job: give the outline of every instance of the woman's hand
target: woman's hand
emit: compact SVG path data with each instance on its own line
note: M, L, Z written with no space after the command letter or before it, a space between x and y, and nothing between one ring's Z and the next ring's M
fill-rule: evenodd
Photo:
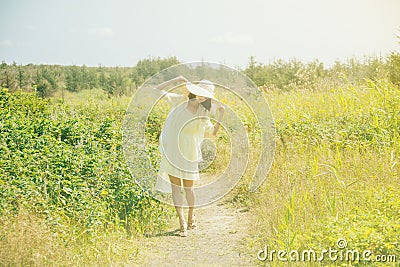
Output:
M221 104L218 108L218 111L221 117L222 117L223 113L224 115L225 107L222 105Z
M218 107L218 119L219 123L221 121L225 111L225 106L221 105Z
M188 80L183 76L181 75L175 78L175 80L179 82L187 82Z

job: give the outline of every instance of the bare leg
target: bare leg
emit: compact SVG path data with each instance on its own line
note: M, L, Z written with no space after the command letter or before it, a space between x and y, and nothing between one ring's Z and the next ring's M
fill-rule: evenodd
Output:
M188 213L188 221L190 222L194 220L194 212L195 196L193 188L194 184L194 182L193 180L189 180L183 179L183 184L185 191L186 199L188 203L189 208Z
M181 229L187 226L183 215L183 201L181 193L181 179L170 175L169 176L171 182L172 190L172 196L174 204L176 210L178 215L181 228Z

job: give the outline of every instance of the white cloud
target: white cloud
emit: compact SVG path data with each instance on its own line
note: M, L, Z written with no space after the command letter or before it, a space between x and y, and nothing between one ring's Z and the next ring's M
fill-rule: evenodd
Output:
M8 40L2 40L4 41L0 41L0 46L10 47L14 45L13 44L12 41Z
M230 32L226 32L225 34L218 36L215 37L211 39L212 42L224 44L246 45L250 45L254 44L254 40L252 36L250 35L242 34L238 34Z
M88 33L91 35L97 36L100 37L104 37L109 38L107 37L112 37L114 34L113 30L109 27L103 27L99 28L94 28L88 29Z

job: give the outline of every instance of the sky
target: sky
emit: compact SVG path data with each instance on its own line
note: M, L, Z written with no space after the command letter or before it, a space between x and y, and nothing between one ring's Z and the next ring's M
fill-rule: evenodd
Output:
M224 64L234 67L247 67L251 55L259 63L269 63L279 59L287 60L296 59L307 62L317 59L330 67L336 60L343 61L352 57L362 58L366 56L384 56L391 52L400 50L400 38L395 36L400 34L400 0L229 0L157 0L109 0L0 0L0 59L8 63L27 64L49 64L102 66L134 66L141 59L153 57L174 57L183 62L205 60Z

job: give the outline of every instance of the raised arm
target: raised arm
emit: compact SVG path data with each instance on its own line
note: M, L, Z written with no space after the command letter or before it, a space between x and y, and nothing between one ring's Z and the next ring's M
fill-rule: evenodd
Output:
M171 84L178 82L184 83L182 82L187 82L187 79L181 75L179 76L178 76L174 78L164 82L156 86L155 88L159 90L163 90L163 89Z
M154 87L151 91L151 92L157 99L161 97L166 100L170 104L171 108L176 106L180 103L186 100L186 98L185 94L181 94L169 92L165 91L164 88L165 88L172 84L177 83L186 83L187 79L180 75L172 79L166 81Z

